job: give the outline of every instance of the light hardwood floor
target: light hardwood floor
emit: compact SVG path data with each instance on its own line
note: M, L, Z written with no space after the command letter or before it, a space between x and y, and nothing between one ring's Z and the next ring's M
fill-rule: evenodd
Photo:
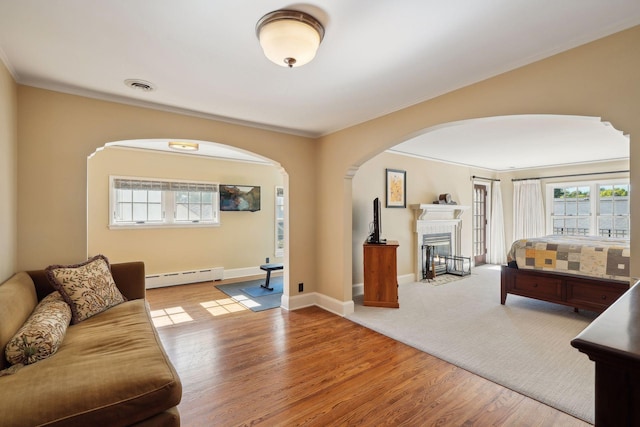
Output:
M278 308L256 313L243 309L209 283L205 283L147 290L147 296L152 312L157 318L160 337L167 352L182 379L183 395L179 408L183 426L225 426L248 425L283 426L303 425L314 426L367 426L372 425L445 426L589 426L580 420L345 319L316 307L288 311Z

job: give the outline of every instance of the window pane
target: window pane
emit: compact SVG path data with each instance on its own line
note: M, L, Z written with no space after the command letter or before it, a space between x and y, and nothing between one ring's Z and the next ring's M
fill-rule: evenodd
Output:
M624 230L628 231L629 229L629 218L627 217L615 217L614 221L615 229L618 230Z
M201 216L201 206L199 205L190 205L190 212L189 219L192 220L199 220Z
M200 192L189 192L189 203L200 203Z
M575 229L577 226L577 219L573 218L569 218L565 219L565 228L568 229Z
M120 221L132 221L132 205L129 203L119 203L117 204L116 213L116 219Z
M204 204L206 205L202 205L201 219L204 220L212 220L213 218L213 208L212 204Z
M185 191L177 191L175 192L176 198L176 203L188 203L188 195L189 193Z
M604 216L599 218L599 228L602 229L608 230L613 228L613 217L609 216Z
M553 206L553 214L556 215L565 215L566 213L565 207L565 203L564 199L554 199Z
M120 190L116 190L116 197L118 201L125 202L131 202L132 200L132 194L131 190L130 190L118 189Z
M176 204L175 219L178 221L185 221L189 219L188 214L188 205L182 204L183 203L179 204Z
M611 197L607 197L605 198L601 198L600 201L600 214L603 215L612 215L613 213L613 201Z
M202 203L205 204L212 204L213 202L213 193L211 192L203 192L201 193L202 199Z
M160 204L149 204L148 207L148 220L151 221L161 221L162 219L162 205Z
M614 201L614 213L618 215L629 215L630 211L629 210L629 202L628 197L616 197Z
M147 204L145 203L134 203L133 206L133 221L146 221L147 219Z
M136 202L146 202L147 200L147 191L145 190L133 190L133 201Z
M162 193L161 191L149 191L148 194L148 199L149 203L161 203L162 197L161 199Z
M581 215L590 215L591 211L591 204L589 198L582 198L578 199L578 214Z

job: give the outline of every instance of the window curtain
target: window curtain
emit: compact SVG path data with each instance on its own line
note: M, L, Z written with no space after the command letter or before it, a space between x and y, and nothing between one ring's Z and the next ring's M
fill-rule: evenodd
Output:
M491 200L491 209L490 228L491 236L488 251L488 262L492 264L502 264L506 263L506 257L503 207L500 181L493 181L492 185Z
M514 203L513 207L514 229L514 240L537 237L545 235L545 214L540 180L524 180L520 181L514 181Z

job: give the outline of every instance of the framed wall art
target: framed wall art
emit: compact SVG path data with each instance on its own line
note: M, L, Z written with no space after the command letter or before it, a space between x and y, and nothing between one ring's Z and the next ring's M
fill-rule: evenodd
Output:
M386 208L406 208L406 171L393 169L386 169Z

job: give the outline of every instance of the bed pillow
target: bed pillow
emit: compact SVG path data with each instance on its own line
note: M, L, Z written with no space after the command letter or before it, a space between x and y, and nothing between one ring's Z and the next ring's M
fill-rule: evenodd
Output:
M97 255L80 264L66 266L60 265L54 265L46 268L46 274L51 285L58 290L71 309L72 315L71 323L76 324L127 300L117 288L112 276L108 259L102 255Z
M12 365L20 364L27 365L49 357L54 354L62 343L71 319L71 311L69 306L58 292L53 292L45 297L35 308L30 316L7 344L5 348L5 358Z

